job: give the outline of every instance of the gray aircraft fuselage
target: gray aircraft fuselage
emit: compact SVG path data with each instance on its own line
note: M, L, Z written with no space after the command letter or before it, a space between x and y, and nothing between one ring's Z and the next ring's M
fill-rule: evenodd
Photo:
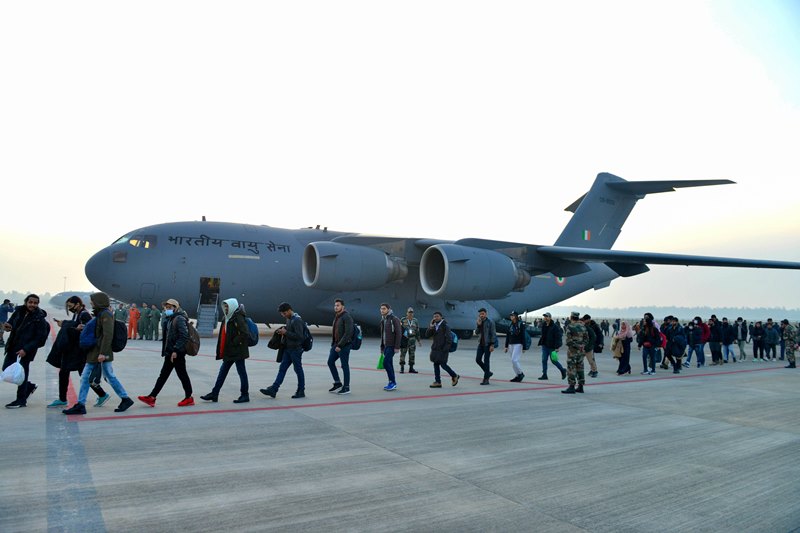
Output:
M515 292L499 300L462 301L431 297L420 288L417 264L409 263L409 274L403 280L389 283L378 289L355 291L333 291L308 288L300 272L304 248L311 242L328 241L350 234L316 229L293 230L233 223L197 221L159 224L132 231L93 256L86 264L86 275L93 285L124 302L160 302L174 297L191 316L195 316L199 302L201 278L219 278L219 301L233 297L245 306L248 316L259 322L272 323L284 322L277 311L279 303L286 301L309 323L326 325L332 322L334 298L342 298L351 314L362 324L378 325L380 303L389 303L397 316L404 316L407 307L414 307L421 325L427 325L436 309L441 311L453 329L474 329L478 308L486 307L494 318L506 317L514 310L520 312L537 309L558 302L596 286L604 286L618 275L602 264L592 264L590 272L564 279L547 274L535 276L523 292Z

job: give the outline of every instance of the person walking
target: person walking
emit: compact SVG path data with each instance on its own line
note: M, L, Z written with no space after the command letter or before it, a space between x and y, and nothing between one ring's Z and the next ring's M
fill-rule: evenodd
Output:
M397 389L397 386L393 364L393 355L399 351L402 340L402 325L399 319L394 315L390 306L387 302L380 305L381 321L380 325L381 341L381 351L383 355L383 362L384 368L387 374L388 383L383 389L387 391L393 391Z
M557 321L553 321L550 313L546 312L543 316L543 322L541 326L541 335L538 344L541 348L542 374L538 379L541 380L548 380L547 368L549 360L558 368L561 373L561 380L566 379L567 375L567 371L557 359L552 359L552 353L557 351L562 345L563 334L560 325Z
M68 313L72 313L72 318L68 320L55 320L60 329L46 361L59 369L58 380L58 398L49 404L48 408L64 407L68 405L67 401L70 373L77 370L81 374L86 364L86 350L80 347L80 333L92 318L80 297L73 295L67 299L66 306ZM106 393L101 385L101 368L98 364L89 379L89 385L98 397L94 407L100 407L111 398L110 394Z
M87 399L89 387L89 379L96 366L102 366L102 372L114 391L122 399L120 404L114 412L125 412L133 403L123 386L115 375L112 363L114 358L112 347L114 328L114 321L108 295L102 292L91 293L90 300L93 308L92 313L96 318L94 327L96 343L87 353L87 362L81 374L81 384L77 402L70 408L62 411L66 415L86 414L85 404Z
M231 367L235 365L240 379L240 396L232 403L249 403L249 383L245 363L246 359L249 358L249 349L248 345L249 331L244 312L240 307L237 299L230 298L223 301L222 305L223 317L221 321L216 348L216 360L222 360L216 381L211 392L200 397L205 401L217 402L219 394Z
M37 385L29 381L29 368L37 353L38 349L46 343L50 328L47 322L47 313L39 307L40 298L35 294L31 294L25 297L23 305L16 307L7 322L2 323L3 330L10 333L8 341L5 346L5 355L2 367L3 371L18 360L24 370L25 381L17 387L16 399L4 407L11 409L26 407L28 398L37 389Z
M275 398L285 378L289 365L292 365L297 377L298 384L293 399L305 398L305 380L302 362L304 331L304 324L299 314L295 313L289 303L283 301L278 308L278 312L287 320L286 325L275 331L285 339L282 343L284 351L278 373L272 385L264 389L259 389L262 394Z
M478 316L475 333L479 337L475 360L478 365L483 371L483 380L479 385L489 385L489 379L493 374L490 369L490 361L491 355L494 350L497 339L495 325L493 321L487 316L487 312L485 308L481 308L478 312Z
M434 381L429 388L441 388L441 369L445 370L451 378L451 382L452 386L456 386L460 377L448 364L449 353L452 345L452 336L451 331L440 311L436 311L428 328L426 334L427 338L432 338L430 360L433 364L434 368Z
M192 385L186 367L186 344L189 340L188 323L188 315L179 305L178 301L174 299L168 299L163 303L164 311L164 325L162 339L162 354L163 361L161 371L151 392L146 396L138 396L139 400L151 407L155 407L156 399L174 369L184 389L184 397L176 406L181 407L196 405L192 395ZM156 309L150 312L156 311L160 317L162 315ZM157 326L153 331L158 331Z
M630 374L632 369L630 364L631 346L633 338L633 332L627 321L621 321L619 324L619 330L614 335L614 340L620 344L621 348L617 372L615 373L619 376L627 374Z
M520 321L517 311L512 311L510 315L511 324L505 340L505 352L508 353L511 348L511 359L512 369L516 375L509 382L522 382L525 376L520 363L521 354L525 351L524 347L525 331L525 324Z
M346 310L344 301L340 299L336 299L334 303L334 318L332 330L331 346L327 363L334 381L329 393L350 394L350 379L349 358L354 327L353 319ZM341 365L344 382L340 381L338 371L335 364L338 359Z

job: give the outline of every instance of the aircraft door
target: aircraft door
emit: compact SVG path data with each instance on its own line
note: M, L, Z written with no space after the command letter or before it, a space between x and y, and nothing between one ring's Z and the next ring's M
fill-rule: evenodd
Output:
M140 295L141 300L146 301L152 301L155 295L155 284L151 283L142 283L140 287Z
M200 305L215 305L218 301L220 289L221 279L212 277L200 277Z

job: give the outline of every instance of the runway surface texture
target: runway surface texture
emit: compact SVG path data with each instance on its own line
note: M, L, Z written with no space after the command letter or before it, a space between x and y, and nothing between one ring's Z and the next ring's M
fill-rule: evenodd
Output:
M551 365L548 381L540 381L541 355L535 344L522 358L526 381L515 384L508 355L501 348L492 355L493 378L490 386L480 386L481 373L474 360L475 340L462 341L449 362L462 379L454 388L445 376L443 388L433 390L428 340L417 351L417 374L398 374L398 391L385 392L386 373L376 369L378 340L366 338L362 349L351 354L352 394L328 394L332 381L326 362L331 337L318 334L313 351L303 355L307 398L290 399L297 383L291 367L276 400L258 392L272 382L279 367L264 334L247 362L251 402L236 405L240 379L233 368L216 404L198 399L211 390L219 365L212 357L216 339L204 339L200 355L188 361L197 406L178 408L183 393L177 376L172 376L152 409L139 401L125 413L114 413L118 397L97 409L90 391L87 416L66 416L45 406L57 397L57 370L44 362L50 345L41 350L32 366L32 381L40 385L25 409L0 411L3 454L0 490L0 532L59 531L543 531L653 532L676 531L791 531L800 528L800 418L797 401L800 371L783 369L784 362L743 362L641 377L641 354L633 347L633 375L615 376L616 362L607 351L598 356L599 377L588 378L585 395L561 395L565 383ZM115 372L131 397L148 394L161 368L160 342L135 340L114 361ZM3 404L13 400L14 386L0 383ZM80 382L73 373L71 398Z

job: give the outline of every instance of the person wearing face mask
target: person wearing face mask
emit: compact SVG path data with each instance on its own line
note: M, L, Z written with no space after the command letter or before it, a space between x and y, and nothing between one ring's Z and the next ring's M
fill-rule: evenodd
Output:
M686 361L682 365L688 369L691 365L691 357L693 353L696 353L697 368L705 366L705 356L703 346L703 336L702 321L700 317L696 316L687 326L687 330L688 353Z
M246 359L249 358L249 349L248 345L249 331L244 312L240 307L237 299L230 298L223 301L222 308L224 315L220 327L216 351L216 359L222 361L215 384L211 392L200 397L206 401L217 402L219 393L231 367L235 364L240 380L240 396L232 403L249 403L249 383L245 363Z
M655 368L655 348L661 345L661 335L659 330L654 321L654 316L650 313L645 313L639 333L637 337L638 348L642 348L642 357L644 369L641 375L653 375L656 373Z
M180 308L178 300L170 299L162 303L164 311L162 342L162 352L163 362L161 371L153 388L148 396L138 396L139 400L151 407L155 407L157 396L165 384L174 369L180 380L184 390L184 399L177 404L178 408L195 405L192 393L192 385L186 367L186 344L189 338L188 325L188 316L184 310Z
M764 339L765 331L761 321L756 321L751 333L753 352L753 362L764 361Z
M86 308L80 297L73 295L67 299L66 306L67 312L73 314L70 320L55 320L60 329L55 341L47 358L47 362L59 369L58 391L59 397L47 406L51 408L67 406L67 395L70 377L70 373L76 371L81 374L86 364L86 350L81 348L79 343L80 333L91 319L91 314ZM98 396L95 407L101 406L112 397L105 392L100 384L101 374L101 366L97 365L89 379L89 386Z

